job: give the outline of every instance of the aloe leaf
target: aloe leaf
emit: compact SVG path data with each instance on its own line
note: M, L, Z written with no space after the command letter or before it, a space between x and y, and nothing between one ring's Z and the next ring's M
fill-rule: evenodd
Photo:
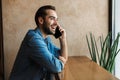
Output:
M115 61L115 59L117 55L120 51L120 49L118 49L119 40L120 34L118 34L116 38L113 42L111 46L111 44L110 42L112 35L111 37L111 33L110 33L106 36L105 41L103 37L104 36L100 36L100 49L101 47L100 51L101 49L100 53L101 52L99 55L99 50L97 49L99 49L97 45L97 43L95 39L94 34L93 36L91 32L90 35L90 42L87 36L86 37L89 50L92 60L96 62L97 64L98 62L100 66L101 66L110 72L112 72L114 67Z
M100 58L97 45L95 38L96 37L93 37L95 45L96 52L97 54L97 58L99 62L100 59ZM101 63L99 63L99 64L100 64Z
M102 55L102 51L103 41L103 37L100 36L100 41L101 49L101 53ZM100 54L100 59L99 62L101 66L102 64L102 56Z
M91 58L93 59L92 51L90 47L90 42L89 44L88 36L86 34L86 38L89 50Z
M93 38L92 33L90 33L91 43L93 56L93 60L96 62L97 62L96 55L95 47Z
M101 53L101 57L100 62L101 60L101 66L104 66L104 60L105 48L106 44L107 36L106 39L103 41Z
M108 34L105 41L105 47L104 54L104 58L103 63L104 61L104 67L105 67L107 62L108 56L109 51L108 53L110 46L110 38L111 40L110 36L112 35Z

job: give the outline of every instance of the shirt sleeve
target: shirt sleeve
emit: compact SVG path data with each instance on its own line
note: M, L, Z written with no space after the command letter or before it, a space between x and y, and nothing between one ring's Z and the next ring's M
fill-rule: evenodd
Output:
M52 48L51 54L52 52L54 56L58 58L59 58L60 54L61 56L60 52L60 48L56 47L51 41L50 43L51 47L49 48Z
M49 51L47 46L45 42L43 42L45 41L38 37L33 37L29 42L29 44L28 44L30 47L31 53L29 55L31 59L35 61L35 62L41 66L45 67L47 69L52 72L57 73L57 72L61 72L64 66L64 64L57 58Z

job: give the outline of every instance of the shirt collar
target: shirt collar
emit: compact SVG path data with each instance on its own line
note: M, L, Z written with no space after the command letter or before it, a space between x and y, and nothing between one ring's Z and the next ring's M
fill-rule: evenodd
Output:
M36 33L37 31L39 35L43 37L43 36L39 28L38 27L35 29Z
M36 33L37 31L39 35L43 37L42 38L46 41L51 41L50 37L49 36L45 38L43 36L39 28L38 27L35 29Z

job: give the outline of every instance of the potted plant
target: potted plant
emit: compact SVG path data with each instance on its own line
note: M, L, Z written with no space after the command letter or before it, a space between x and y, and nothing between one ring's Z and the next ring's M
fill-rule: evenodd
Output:
M92 60L104 68L108 71L112 73L114 66L115 62L115 58L119 52L120 50L120 49L118 49L119 38L120 34L119 33L114 41L113 40L111 45L111 42L112 38L111 33L108 34L104 40L103 36L100 36L99 41L100 45L100 49L98 49L98 46L95 38L93 34L91 32L89 38L90 38L89 40L87 35L86 34L86 38L90 54Z

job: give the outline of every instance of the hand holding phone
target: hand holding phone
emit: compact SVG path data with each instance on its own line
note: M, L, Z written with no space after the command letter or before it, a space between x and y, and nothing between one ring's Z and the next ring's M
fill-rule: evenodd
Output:
M55 35L54 33L55 38L59 38L62 34L59 30L59 27L57 27L55 31Z

